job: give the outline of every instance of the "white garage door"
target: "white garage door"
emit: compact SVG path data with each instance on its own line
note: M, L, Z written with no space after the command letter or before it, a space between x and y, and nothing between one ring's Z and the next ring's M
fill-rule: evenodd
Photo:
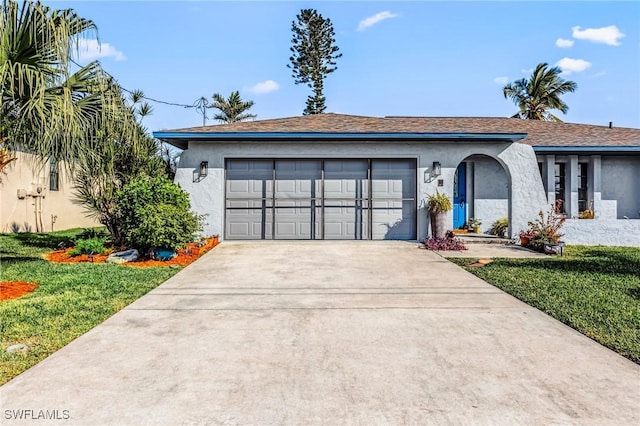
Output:
M226 215L225 238L232 239L391 239L412 240L416 238L416 162L412 159L358 159L288 160L228 160L226 168Z

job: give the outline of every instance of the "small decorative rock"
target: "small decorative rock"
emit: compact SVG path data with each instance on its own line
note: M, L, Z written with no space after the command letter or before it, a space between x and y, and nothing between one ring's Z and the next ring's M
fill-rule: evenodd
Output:
M135 249L134 249L113 253L107 257L106 262L109 263L114 263L119 264L134 261L139 258L139 252Z
M27 345L21 344L15 344L8 347L7 347L6 351L9 353L21 352L25 352L28 351L29 347Z

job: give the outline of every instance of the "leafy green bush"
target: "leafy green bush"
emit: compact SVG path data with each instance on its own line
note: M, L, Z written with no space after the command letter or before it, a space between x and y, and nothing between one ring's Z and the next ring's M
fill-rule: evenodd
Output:
M104 239L108 238L109 234L104 227L98 227L96 228L85 228L78 234L77 238L82 239L90 239L95 238Z
M103 254L106 250L104 246L105 240L100 238L90 238L88 239L80 239L76 241L76 245L74 249L69 252L70 257L77 256L82 254L86 254L90 253L95 254Z
M149 205L144 211L144 214L137 226L129 231L127 237L135 246L147 249L153 247L175 250L181 247L186 243L192 240L194 234L199 228L198 218L194 215L186 212L178 206L167 204Z
M116 198L118 219L125 245L137 248L145 251L151 248L159 248L175 250L183 246L194 238L195 234L201 229L200 222L200 217L191 212L188 194L177 185L162 177L149 178L142 177L131 182L118 191Z

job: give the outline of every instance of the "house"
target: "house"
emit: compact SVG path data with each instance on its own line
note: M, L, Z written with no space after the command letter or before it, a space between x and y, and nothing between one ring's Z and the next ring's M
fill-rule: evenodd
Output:
M68 178L64 169L61 165L51 161L42 164L31 154L18 151L15 155L17 159L8 165L2 172L0 187L0 232L47 232L79 227L87 227L100 226L95 220L87 217L85 209L80 205L74 203L73 184Z
M424 209L425 199L437 190L448 195L455 204L449 218L452 228L462 227L472 217L482 220L482 231L486 232L496 219L509 218L509 236L516 236L540 210L547 211L556 199L561 199L567 216L565 241L569 243L640 246L640 130L636 129L503 118L370 117L335 114L316 115L159 131L154 136L183 150L175 179L191 196L192 207L197 213L206 215L206 234L218 234L225 239L388 239L417 240L429 234L429 222ZM580 213L589 209L595 212L595 219L578 219Z

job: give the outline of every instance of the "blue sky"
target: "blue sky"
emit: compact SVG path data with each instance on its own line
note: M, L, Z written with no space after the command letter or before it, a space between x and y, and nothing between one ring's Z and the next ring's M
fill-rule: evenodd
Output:
M607 125L609 121L620 127L640 127L640 2L477 2L283 1L279 2L157 1L49 1L44 2L55 8L72 8L83 17L94 21L99 28L100 52L89 39L83 45L81 63L98 56L103 65L126 89L140 89L150 98L190 105L200 97L239 90L243 98L255 101L252 111L261 119L302 115L309 87L294 84L288 65L292 21L302 8L313 8L332 20L342 56L338 61L338 69L324 81L328 112L375 116L398 115L425 116L511 116L517 107L502 95L503 84L527 76L540 61L564 67L564 77L578 83L578 91L563 98L571 109L561 118L568 122ZM201 125L203 119L195 110L153 103L154 113L144 121L151 131Z

